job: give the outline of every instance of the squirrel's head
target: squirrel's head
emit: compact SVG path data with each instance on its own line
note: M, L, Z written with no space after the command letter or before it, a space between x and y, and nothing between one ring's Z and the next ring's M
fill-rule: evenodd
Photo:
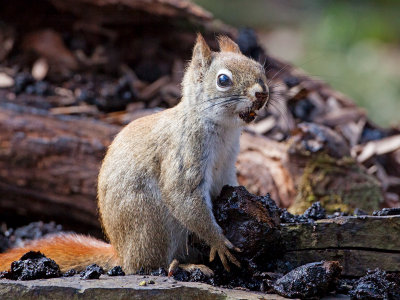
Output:
M185 73L183 81L183 98L197 111L210 117L216 122L220 122L241 125L248 123L254 120L256 116L256 111L260 110L268 102L269 94L265 72L263 66L257 62L245 56L241 53L238 45L226 36L218 37L220 52L212 52L202 36L199 34L193 51L193 55L190 63Z

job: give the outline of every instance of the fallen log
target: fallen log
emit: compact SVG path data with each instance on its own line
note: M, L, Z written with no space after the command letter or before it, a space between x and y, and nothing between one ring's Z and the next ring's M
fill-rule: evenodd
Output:
M315 223L297 224L280 224L280 230L285 246L285 252L282 261L296 267L306 263L323 260L335 260L339 261L343 268L342 275L347 276L361 276L369 269L379 268L386 271L395 272L400 272L400 241L398 237L400 232L400 216L361 216L357 217L340 217L332 219L326 219L315 221Z
M98 169L107 147L120 127L94 120L62 116L51 116L47 111L27 108L11 104L1 103L0 108L0 188L1 192L0 211L0 219L11 224L16 215L29 220L55 220L69 228L79 231L86 231L99 233L99 223L97 219L96 190Z

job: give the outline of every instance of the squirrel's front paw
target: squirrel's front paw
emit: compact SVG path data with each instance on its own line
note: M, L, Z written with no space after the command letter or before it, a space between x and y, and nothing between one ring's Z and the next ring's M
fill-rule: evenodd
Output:
M230 241L225 238L224 237L224 241L222 243L212 246L211 245L210 256L210 262L214 260L216 254L217 252L223 265L225 269L229 272L230 270L229 263L228 265L228 260L240 268L240 264L238 260L232 255L228 249L233 249L238 252L240 252L239 248L233 246L233 245Z

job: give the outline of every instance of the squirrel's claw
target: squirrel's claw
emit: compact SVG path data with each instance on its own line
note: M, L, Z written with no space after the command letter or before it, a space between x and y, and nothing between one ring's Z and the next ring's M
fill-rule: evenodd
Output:
M168 270L168 277L174 276L172 275L175 273L179 266L179 261L176 259L174 259L170 264Z
M211 247L210 254L210 262L214 260L215 258L216 253L218 253L218 255L226 271L230 271L228 260L235 265L240 268L241 267L240 263L230 252L227 247L230 247L234 249L234 250L238 249L239 251L241 250L235 247L227 240L224 242L225 245L219 248L215 247ZM227 242L229 243L227 246Z
M211 263L215 258L215 257L217 250L215 247L211 247L210 251L209 260Z
M239 248L234 246L229 240L225 238L225 241L224 242L226 246L230 249L232 249L236 251L237 252L241 252L243 251Z

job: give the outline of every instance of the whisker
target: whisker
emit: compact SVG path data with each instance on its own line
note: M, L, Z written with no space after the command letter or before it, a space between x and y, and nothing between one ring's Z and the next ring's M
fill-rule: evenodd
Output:
M275 98L271 98L271 100L268 104L272 106L277 111L287 127L290 131L293 128L294 124L291 124L293 123L289 121L289 114L285 99L282 97L273 97Z
M219 105L221 105L231 102L238 101L240 101L246 98L244 97L238 97L232 98L232 97L226 100L215 103L207 107L206 109Z
M269 85L272 81L272 80L286 69L289 65L290 64L286 64L286 65L273 75L271 79L269 80L267 84Z
M276 104L277 103L272 102L268 104L270 105L270 106L276 110L277 113L278 111L278 118L283 118L287 126L288 126L288 121L281 110L280 109Z
M273 98L276 96L280 96L278 97L285 99L283 100L287 100L288 96L288 91L275 91L270 93L270 97Z
M272 90L270 93L271 95L276 94L281 94L279 93L283 94L287 94L288 92L288 90L274 90L276 91Z
M227 96L216 96L218 97L214 97L206 100L199 103L200 104L211 101L220 99L225 98L227 98ZM239 97L244 95L239 94L235 94L233 95L228 96L231 97Z
M271 60L265 68L264 66L264 69L266 72L271 65ZM266 57L266 59L267 59L267 58Z
M272 85L267 86L270 88L275 88L280 86L284 86L285 84L280 82Z
M266 60L267 62L267 57L265 57L264 62L262 65L263 68L265 68Z
M202 111L206 110L218 105L222 105L227 103L237 101L239 102L247 98L245 97L233 97L235 98L230 97L232 98L215 103L214 103L211 105L203 109Z

